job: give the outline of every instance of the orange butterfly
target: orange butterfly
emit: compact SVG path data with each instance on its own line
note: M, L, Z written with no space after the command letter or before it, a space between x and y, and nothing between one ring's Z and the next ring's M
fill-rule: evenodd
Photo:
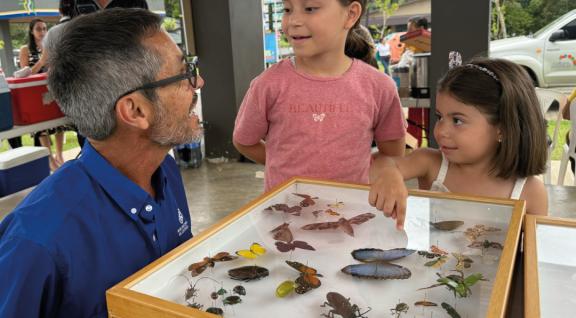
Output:
M231 255L227 252L221 252L212 257L205 257L202 261L195 263L191 264L187 269L191 272L191 276L194 277L199 275L209 267L214 267L216 262L230 261L239 258L236 256Z

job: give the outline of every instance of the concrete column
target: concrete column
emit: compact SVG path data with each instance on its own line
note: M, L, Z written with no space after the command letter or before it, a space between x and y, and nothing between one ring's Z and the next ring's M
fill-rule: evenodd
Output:
M262 5L261 0L190 0L194 32L195 49L198 56L200 73L206 81L206 85L202 90L202 112L205 123L205 143L206 157L211 158L220 157L235 158L240 157L232 143L232 136L235 118L239 107L252 79L264 70L264 59Z
M475 57L488 55L490 34L490 0L463 1L459 0L444 0L440 1L432 1L432 19L434 23L432 30L432 51L429 69L429 80L431 88L430 123L430 147L437 147L436 142L433 137L432 130L436 121L435 111L437 82L448 71L448 57L450 51L459 51L462 55L463 63Z

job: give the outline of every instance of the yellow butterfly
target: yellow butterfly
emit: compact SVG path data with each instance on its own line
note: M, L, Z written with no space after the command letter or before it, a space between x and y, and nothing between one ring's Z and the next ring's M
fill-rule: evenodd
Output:
M245 258L252 259L254 259L266 253L266 249L259 244L258 243L254 243L250 246L250 250L242 250L236 251L236 254Z

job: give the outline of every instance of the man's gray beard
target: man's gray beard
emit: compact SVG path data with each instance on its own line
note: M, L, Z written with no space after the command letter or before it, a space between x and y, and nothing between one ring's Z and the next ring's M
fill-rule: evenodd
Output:
M162 146L167 146L174 147L178 145L192 143L196 143L201 141L204 135L204 130L200 127L190 132L186 127L179 127L175 125L171 127L165 124L166 120L166 108L161 105L155 105L156 115L150 129L150 134L149 136L152 141Z

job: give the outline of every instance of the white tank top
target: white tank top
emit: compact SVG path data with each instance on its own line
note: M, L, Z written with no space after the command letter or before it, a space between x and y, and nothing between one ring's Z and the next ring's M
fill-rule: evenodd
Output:
M433 182L430 189L431 191L444 192L452 192L444 185L444 181L448 170L449 165L448 161L442 153L442 161L441 166L436 179ZM528 178L518 178L515 183L514 187L510 196L510 199L519 199L527 179Z

